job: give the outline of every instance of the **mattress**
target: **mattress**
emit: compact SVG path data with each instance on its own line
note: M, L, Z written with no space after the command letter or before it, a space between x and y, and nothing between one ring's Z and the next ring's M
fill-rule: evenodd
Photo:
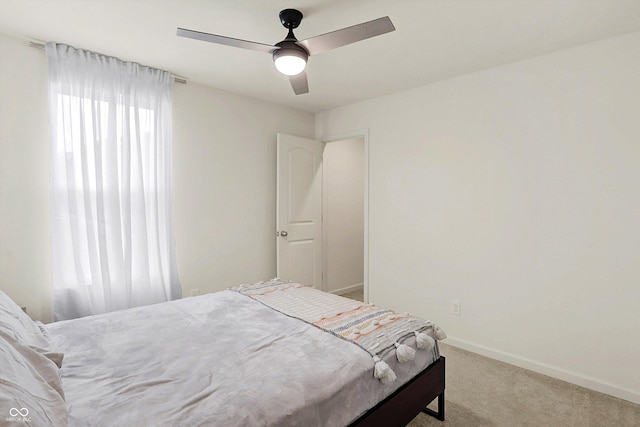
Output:
M71 426L137 425L170 426L218 425L223 426L346 426L439 358L437 345L429 351L416 351L414 360L400 363L393 351L383 357L396 374L397 380L385 384L374 377L374 360L365 349L310 323L277 310L256 299L231 290L154 305L54 323L45 326L52 347L65 355L60 372ZM405 344L415 347L415 338L408 338Z

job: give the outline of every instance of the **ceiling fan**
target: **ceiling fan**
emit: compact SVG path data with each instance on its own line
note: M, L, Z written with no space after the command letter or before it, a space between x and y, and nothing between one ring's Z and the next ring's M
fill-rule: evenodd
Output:
M308 82L305 68L309 55L315 55L336 48L396 30L388 16L331 32L304 40L298 41L292 31L301 24L303 16L301 12L295 9L285 9L278 14L282 24L288 31L286 38L275 45L270 45L181 28L177 28L177 36L252 50L260 51L272 54L276 68L282 73L289 76L290 83L296 95L308 93Z

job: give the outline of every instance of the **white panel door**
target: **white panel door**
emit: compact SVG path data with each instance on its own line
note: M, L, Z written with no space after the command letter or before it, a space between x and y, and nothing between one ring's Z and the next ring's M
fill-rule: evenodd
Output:
M322 161L323 143L313 140L282 134L277 134L277 202L276 206L277 264L277 275L280 279L293 281L318 288L322 288Z

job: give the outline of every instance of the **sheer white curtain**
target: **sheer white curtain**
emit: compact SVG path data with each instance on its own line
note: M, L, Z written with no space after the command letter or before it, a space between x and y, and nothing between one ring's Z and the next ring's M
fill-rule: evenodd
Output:
M181 290L176 264L172 204L172 101L173 79L169 73L64 45L48 42L46 49L49 65L49 88L51 147L52 260L53 280L53 320L61 320L180 298Z

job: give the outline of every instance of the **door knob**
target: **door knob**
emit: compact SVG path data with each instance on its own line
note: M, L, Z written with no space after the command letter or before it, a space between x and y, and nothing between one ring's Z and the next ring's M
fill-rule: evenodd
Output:
M285 231L281 231L280 234L280 236L285 237L289 236L287 235L289 234Z

